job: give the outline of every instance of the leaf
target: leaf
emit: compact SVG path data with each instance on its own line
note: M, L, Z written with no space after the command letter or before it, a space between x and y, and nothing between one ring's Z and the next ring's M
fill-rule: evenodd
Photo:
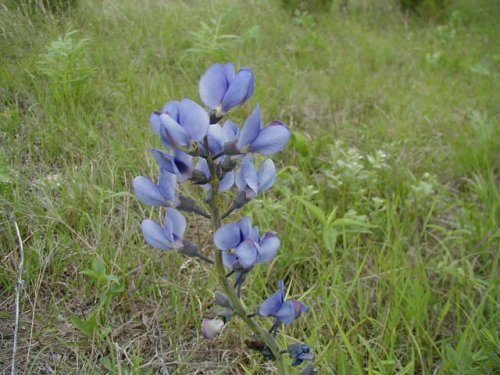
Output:
M308 202L300 197L296 196L295 195L295 199L296 199L303 204L310 213L324 225L327 223L326 219L325 214L320 208L309 202Z
M359 233L371 233L371 229L377 227L373 225L365 222L364 222L346 218L335 219L331 225L334 228L342 228L342 231L346 232Z
M80 318L76 316L71 317L70 319L72 322L80 331L82 333L88 337L92 338L94 335L98 326L97 316L97 312L93 312L88 319L85 320Z

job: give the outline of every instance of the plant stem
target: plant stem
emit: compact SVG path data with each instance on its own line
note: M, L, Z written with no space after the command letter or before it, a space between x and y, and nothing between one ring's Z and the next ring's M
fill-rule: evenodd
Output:
M219 282L224 292L228 297L236 313L259 339L261 339L274 355L279 375L288 375L288 371L282 354L278 344L271 334L248 316L248 314L234 287L228 281L223 263L221 251L216 250L215 257L215 266ZM211 174L211 181L212 195L210 204L211 228L214 234L221 225L221 218L219 210L220 203L218 190L219 188L219 181L217 177L217 167L210 155L207 160Z

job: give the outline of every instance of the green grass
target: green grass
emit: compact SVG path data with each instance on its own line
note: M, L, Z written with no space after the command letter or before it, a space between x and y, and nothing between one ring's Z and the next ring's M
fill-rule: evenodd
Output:
M197 79L211 63L226 60L253 67L258 83L254 99L232 116L241 123L256 101L261 103L266 121L279 118L290 124L295 135L292 145L276 159L281 168L276 187L245 209L263 229L276 229L283 241L279 256L270 266L256 268L244 291L251 308L274 290L278 279L285 278L291 297L300 297L310 308L309 314L284 331L283 346L292 336L313 346L322 374L494 374L500 372L499 307L499 193L498 189L500 70L500 7L495 0L455 0L441 24L406 18L392 1L353 0L345 17L336 8L320 14L292 13L280 8L279 1L81 1L77 9L55 16L35 13L29 16L0 4L0 135L2 152L0 162L0 256L0 372L7 371L11 358L15 284L17 277L17 241L7 213L15 212L24 242L26 257L18 360L21 373L123 373L148 373L192 374L199 368L214 374L273 372L256 353L247 350L243 341L249 334L238 320L218 340L208 343L200 336L200 321L214 311L212 299L216 281L209 267L176 254L158 253L144 243L138 225L143 218L160 214L140 204L131 193L131 180L138 175L156 175L156 166L147 149L160 145L148 123L149 113L173 98L197 97ZM192 217L188 236L209 251L210 232L206 223Z

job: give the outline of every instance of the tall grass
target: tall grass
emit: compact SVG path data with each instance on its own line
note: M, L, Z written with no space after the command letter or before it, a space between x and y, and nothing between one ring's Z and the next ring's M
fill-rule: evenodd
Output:
M295 139L282 157L277 188L247 209L260 226L284 233L279 258L267 272L257 269L246 292L257 301L269 293L278 278L286 278L290 296L302 295L312 311L289 331L315 348L321 373L421 374L434 373L495 374L499 369L498 247L499 47L498 4L492 0L454 2L446 19L439 23L407 18L392 1L350 0L348 15L340 14L336 7L322 13L291 13L280 7L280 1L114 1L81 1L76 9L61 14L37 13L28 15L0 5L0 135L2 151L0 162L0 233L2 240L0 274L0 372L8 370L13 328L13 298L17 267L16 238L6 214L16 212L26 251L19 358L22 373L153 373L190 374L201 368L207 373L271 373L273 369L230 333L213 343L202 340L198 326L212 302L213 277L207 267L177 255L155 252L144 243L139 230L140 219L150 214L132 196L130 182L134 175L155 174L155 165L147 149L158 144L148 125L149 112L180 96L197 97L197 78L211 63L222 60L250 66L257 72L257 93L249 107L266 97L265 119L281 118L291 125ZM210 230L192 218L194 240L206 245ZM245 110L235 114L242 123Z

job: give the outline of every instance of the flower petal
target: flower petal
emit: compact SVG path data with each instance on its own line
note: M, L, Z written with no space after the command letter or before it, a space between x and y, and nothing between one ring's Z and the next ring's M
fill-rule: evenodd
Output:
M160 134L161 126L160 113L158 112L152 112L150 116L150 122L153 129L159 136Z
M179 105L179 122L182 126L189 134L192 140L201 141L207 134L208 129L210 121L209 115L205 109L191 99L182 99Z
M161 169L159 179L159 190L165 199L172 202L172 204L177 204L176 189L176 181L177 179L175 174L170 173L165 169Z
M270 316L274 316L279 310L284 301L281 295L280 291L279 291L275 293L261 304L258 311L258 314L264 317Z
M241 219L239 223L239 227L241 236L241 240L243 240L250 239L252 235L252 223L250 217L246 216Z
M172 224L172 232L174 236L174 240L177 242L178 240L182 240L186 227L187 222L186 221L185 217L177 210L173 208L167 208L166 211L166 217L167 217L171 220Z
M253 160L252 156L249 154L242 159L240 170L239 173L240 176L237 181L238 187L241 190L245 190L247 186L252 192L254 196L257 195L258 187L258 179L257 174Z
M281 322L286 324L290 324L294 321L295 317L295 310L293 301L287 301L281 305L280 309L276 312L274 316Z
M225 136L224 132L222 128L219 124L214 124L209 126L207 135L210 151L212 155L218 154L222 151L225 140Z
M271 188L274 184L276 180L276 168L274 162L270 159L266 159L261 165L257 173L258 183L258 189L257 193L260 193Z
M199 94L202 100L209 108L213 109L219 106L228 87L228 84L226 78L226 67L219 63L216 63L209 68L202 76L199 83Z
M176 173L176 170L173 159L174 159L174 156L168 153L158 149L154 148L151 151L153 155L161 169L164 169L173 174Z
M254 265L258 255L257 246L256 242L252 240L245 240L236 248L235 253L238 258L238 263L246 269L250 268Z
M266 263L271 261L276 255L280 247L280 241L275 232L267 232L262 239L259 244L259 255L256 263Z
M192 164L193 158L192 156L180 150L175 150L175 156L173 160L176 169L176 173L184 179L184 180L192 176L192 172L193 168Z
M287 126L282 123L277 121L273 123L261 130L259 134L255 140L251 143L249 149L251 152L255 152L260 153L266 155L272 155L280 151L285 147L289 140L291 135L291 131Z
M141 227L145 239L147 243L156 248L166 250L174 248L173 244L165 238L164 228L152 220L147 219L142 222Z
M238 260L237 256L234 254L230 253L227 251L222 251L222 255L223 263L228 269L233 270L233 266Z
M162 129L161 136L165 138L165 141L177 147L189 147L191 143L191 137L189 133L178 123L167 114L161 114L160 116L162 123Z
M224 143L233 141L237 139L240 131L238 125L231 121L232 120L227 120L224 124L222 128L224 133L224 139L225 137Z
M247 68L242 68L231 82L229 86L222 99L222 108L223 112L227 112L233 108L244 103L248 99L253 95L254 87L254 75L251 69Z
M206 159L202 158L201 157L196 165L196 169L197 169L203 173L206 177L208 179L212 178L211 177L211 175L209 167L207 162Z
M229 223L222 226L218 229L214 235L214 242L218 249L225 251L235 248L240 244L241 240L240 231L240 227L239 222L232 222L234 223Z
M232 172L227 172L221 180L219 184L219 192L223 192L227 191L231 189L234 183L235 179L235 175L234 171L230 171Z
M254 110L247 119L244 124L239 135L237 146L240 150L247 145L252 143L258 136L260 132L262 127L260 107L258 103Z
M154 206L166 206L171 203L162 195L158 186L147 177L139 176L133 179L133 187L136 194L139 200L146 204Z
M179 118L179 101L175 100L171 101L169 101L163 108L163 113L165 113L169 115L174 121L178 122Z

